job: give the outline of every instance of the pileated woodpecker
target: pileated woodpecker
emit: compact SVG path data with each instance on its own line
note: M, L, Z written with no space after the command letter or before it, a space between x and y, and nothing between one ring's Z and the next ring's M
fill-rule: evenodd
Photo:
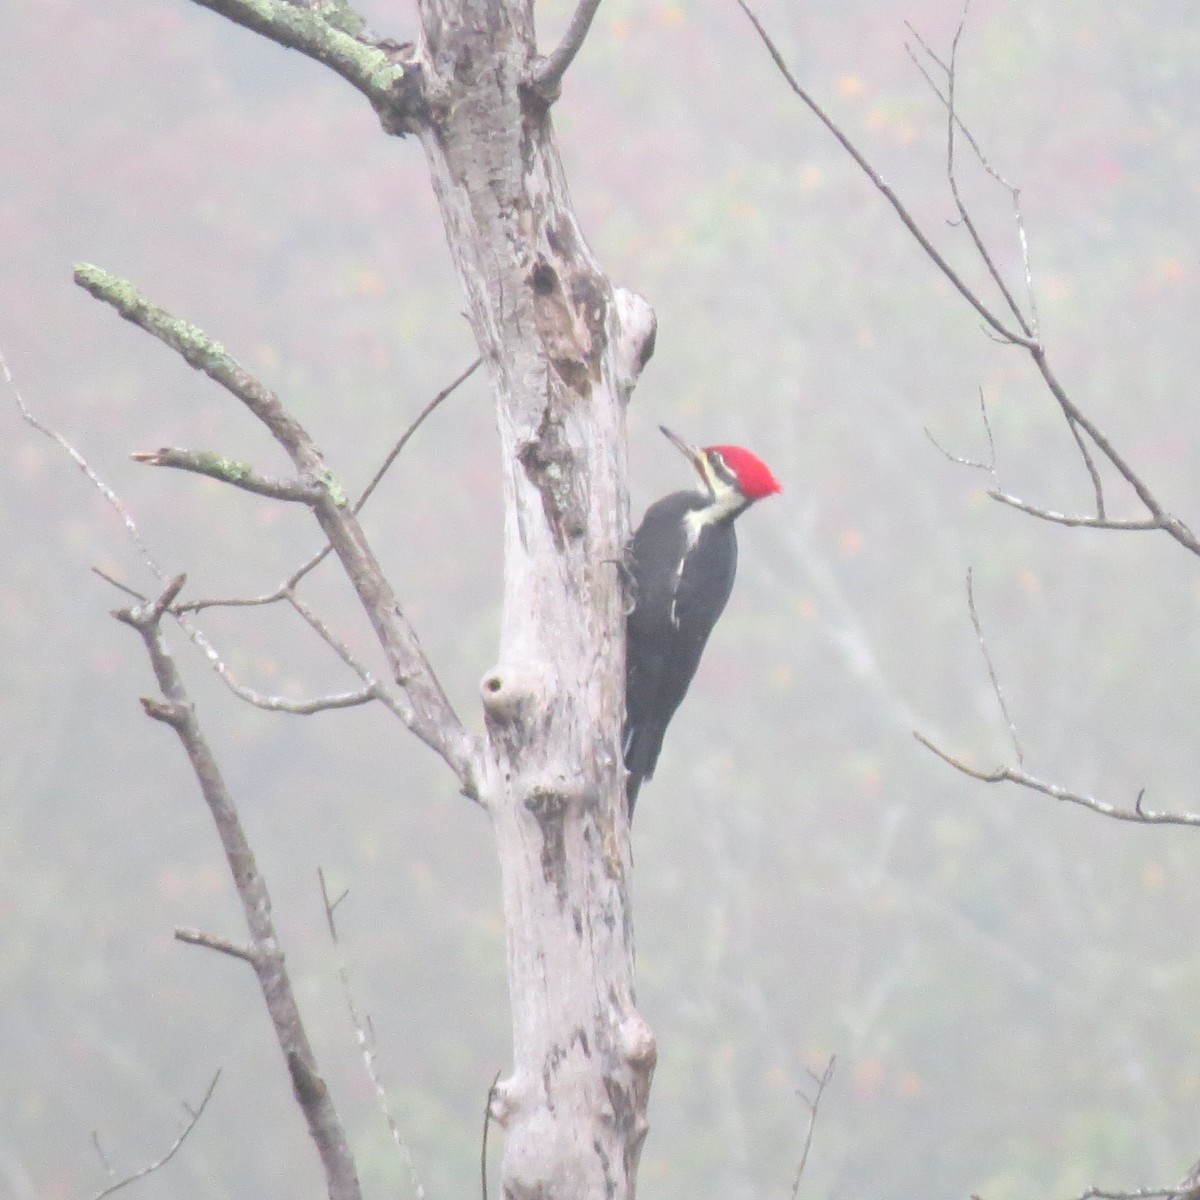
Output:
M751 452L736 446L693 447L662 426L665 436L693 462L705 490L674 492L649 507L629 547L629 562L634 604L627 618L626 715L623 743L630 817L642 782L652 777L668 724L688 690L708 638L729 597L736 573L737 545L733 521L754 502L782 490L769 468Z

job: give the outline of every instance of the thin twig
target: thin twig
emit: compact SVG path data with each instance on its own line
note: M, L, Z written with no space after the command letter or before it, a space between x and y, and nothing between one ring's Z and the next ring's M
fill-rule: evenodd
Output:
M787 66L780 52L747 0L735 0L750 21L791 90L824 125L888 202L911 235L948 281L1003 341L1032 351L1038 344L1022 332L1007 325L984 303L954 269L928 238L906 207L851 140L800 84Z
M1195 1188L1180 1191L1178 1187L1157 1189L1153 1188L1137 1189L1130 1191L1113 1191L1090 1187L1080 1194L1075 1200L1187 1200L1196 1195Z
M323 867L318 866L317 870L327 924L331 939L335 946L338 945L338 935L334 915L336 908L349 896L349 888L343 890L336 899L331 900Z
M966 582L969 613L979 646L986 665L993 691L1006 724L1020 765L1024 767L1024 755L1016 727L1009 710L982 628L975 601L973 583L973 568L968 568Z
M91 566L92 572L109 584L141 603L147 603L147 597L142 593L97 566Z
M1156 517L1141 519L1114 519L1083 515L1064 514L1036 506L1010 494L991 489L988 493L990 498L1044 521L1074 527L1126 531L1143 531L1162 530L1167 527L1163 519Z
M102 1200L128 1185L146 1177L166 1165L180 1149L200 1120L217 1086L221 1073L219 1068L214 1075L199 1105L193 1110L188 1105L184 1106L190 1115L188 1120L181 1132L166 1152L160 1158L137 1171L111 1184L94 1195L91 1200ZM100 1149L97 1137L93 1133L93 1143L107 1167L108 1163ZM108 1167L109 1173L113 1173L111 1167Z
M476 358L471 364L427 403L406 429L352 506L351 511L357 515L402 451L427 418L464 382L478 369L483 360ZM210 607L243 607L267 605L284 600L309 573L315 569L332 551L331 543L326 542L322 549L311 556L274 590L257 597L226 599L205 599L187 602L179 606L179 611L198 611Z
M967 231L981 261L1026 337L1036 338L1035 330L1011 292L961 196L957 175L955 150L956 130L962 131L982 162L986 163L973 136L958 115L956 106L957 54L965 28L971 0L965 0L952 42L949 62L944 62L936 55L913 25L906 21L905 25L925 53L942 71L946 78L946 92L942 91L910 47L905 47L910 58L929 86L945 107L947 114L947 140L946 171L948 184L962 225ZM996 172L990 171L994 178L1013 191Z
M166 574L155 566L149 548L142 538L132 515L114 491L98 474L79 451L61 434L38 419L27 406L19 389L16 385L2 352L0 350L0 367L5 385L9 388L23 420L40 433L56 443L72 460L117 514L133 544L145 562L151 566L152 572L160 582L165 580Z
M393 1113L375 1058L375 1041L369 1016L364 1019L358 1008L351 983L349 968L337 934L334 911L347 895L345 891L336 899L331 899L323 869L319 867L318 874L323 906L332 943L339 956L338 972L345 1000L364 1066L375 1093L377 1107L387 1123L393 1141L408 1171L412 1188L417 1200L425 1200L426 1192L418 1172L412 1152Z
M1144 790L1137 795L1133 808L1122 808L1086 794L1073 792L1061 786L1035 777L1020 769L1002 765L992 771L985 771L972 766L939 747L921 732L913 730L913 736L917 741L953 768L970 777L986 783L1010 782L1024 788L1044 794L1054 799L1084 807L1103 816L1132 823L1200 827L1200 814L1187 812L1179 813L1146 809L1143 804Z
M808 1073L815 1086L815 1091L811 1099L799 1092L809 1112L806 1133L802 1151L791 1192L791 1200L797 1200L802 1179L811 1149L818 1110L825 1091L832 1079L837 1057L831 1054L824 1069L819 1075L810 1069Z
M1062 410L1091 479L1096 504L1095 527L1107 527L1102 480L1085 437L1127 482L1162 530L1195 555L1200 556L1200 540L1185 522L1166 511L1149 487L1100 430L1067 395L1050 364L1039 338L1011 329L985 305L948 264L897 197L836 123L822 110L791 73L777 47L746 0L736 0L746 14L792 92L814 113L891 205L901 221L936 267L983 319L987 327L1004 342L1022 347L1029 354L1042 378ZM1032 291L1032 276L1023 224L1020 228L1027 287ZM951 68L930 52L930 57L946 72ZM1143 528L1122 522L1115 528ZM961 123L952 123L952 128L962 129ZM943 96L943 102L950 104L949 96ZM998 172L992 171L997 179L1003 181ZM1010 188L1017 203L1016 189ZM1029 323L1036 335L1036 325Z
M961 196L955 162L955 131L958 124L956 105L957 67L958 50L965 29L970 0L964 0L963 10L952 43L950 59L947 71L947 178L956 207L979 257L1024 334L1031 339L1035 334L1013 295Z
M995 481L997 459L995 442L989 418L983 389L979 388L979 394L981 414L989 449L989 460L985 463L954 454L940 444L928 427L923 427L926 436L938 451L951 462L987 472Z
M117 1174L115 1169L108 1158L100 1142L98 1131L93 1130L90 1139L97 1156L106 1173L110 1179L115 1179Z
M243 701L264 710L300 715L308 715L335 709L358 706L379 698L371 685L355 691L299 700L265 694L241 683L206 634L179 613L183 605L171 609L178 617L180 626L230 690ZM90 464L81 452L60 433L37 418L27 406L12 377L6 362L0 352L0 371L15 400L22 418L33 428L57 444L72 460L118 515L132 543L146 567L159 583L165 583L168 576L141 535L135 518L117 494ZM99 568L93 567L96 574L131 597L145 601L143 594Z
M969 234L978 256L1026 336L1037 343L1036 310L1028 319L1012 294L960 193L955 161L955 130L962 130L986 169L999 182L1009 190L1013 200L1027 293L1032 306L1035 293L1028 253L1028 243L1019 206L1019 192L991 167L973 136L958 115L955 96L958 52L969 12L970 0L964 0L961 16L953 39L948 63L943 62L931 49L910 23L908 27L924 51L942 70L946 77L946 90L943 94L909 48L910 56L947 110L947 180L962 224ZM1062 410L1092 484L1097 519L1103 520L1106 516L1103 483L1090 449L1084 439L1080 423L1068 409L1063 406ZM1039 345L1037 353L1043 353Z
M351 511L356 515L361 511L366 502L392 465L427 418L480 367L483 359L477 358L428 402L405 430L358 498L351 507Z
M1102 521L1107 517L1103 485L1098 469L1090 450L1084 439L1080 423L1068 412L1066 416L1069 429L1080 453L1091 480L1097 519Z
M1040 325L1027 236L1020 201L1021 189L1008 181L992 163L968 126L956 117L957 127L973 151L982 169L1009 193L1013 208L1014 219L1023 268L1030 332L1034 338L1040 340ZM926 55L948 76L951 69L929 46L911 23L904 22ZM943 103L947 105L947 99L910 49L909 54L917 68ZM970 0L965 0L960 26L965 19Z

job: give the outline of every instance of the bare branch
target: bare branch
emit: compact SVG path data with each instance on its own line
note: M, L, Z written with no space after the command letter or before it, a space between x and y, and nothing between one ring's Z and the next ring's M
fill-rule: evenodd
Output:
M1067 416L1068 426L1086 467L1092 484L1096 517L1102 521L1107 517L1103 485L1099 472L1090 450L1084 439L1080 424L1068 414Z
M252 706L266 711L305 716L327 711L361 706L383 698L379 684L368 677L362 688L347 692L330 694L301 700L263 693L240 682L232 670L206 636L189 622L181 618L180 623L214 670L234 695Z
M302 701L264 694L241 684L205 635L187 621L180 619L180 623L231 691L246 702L261 709L297 715L309 715L328 710L359 706L381 698L379 685L369 679L363 688L353 692L333 694ZM166 612L176 613L175 601L187 578L179 574L170 584L158 601L144 612L155 621ZM142 699L148 715L174 725L180 716L173 706ZM125 609L116 611L113 615L124 623L140 628L138 610ZM132 590L114 581L110 581L129 594Z
M256 963L255 951L252 947L242 943L235 943L225 938L196 929L177 927L174 932L175 939L182 942L207 948L244 961L252 965Z
M203 475L253 493L284 501L311 504L319 497L319 488L317 484L274 479L257 474L249 465L209 451L192 451L169 447L164 447L154 451L133 452L130 456L133 461L153 466L175 468Z
M1024 767L1024 755L1015 725L1008 708L982 628L975 601L973 586L973 570L968 568L966 580L969 613L979 646L986 665L994 694L1009 731L1019 764Z
M958 48L965 30L971 0L964 0L962 12L952 42L949 63L944 62L934 53L911 23L905 22L906 26L926 54L944 73L947 83L945 93L940 89L910 47L906 47L910 59L947 110L947 145L946 168L947 179L961 223L968 233L979 257L1022 331L1030 339L1036 338L1036 327L1026 316L1012 294L961 196L957 175L955 154L956 130L962 131L989 173L1015 195L1015 191L994 171L989 168L973 136L958 116L955 97ZM1024 261L1027 279L1031 281L1027 257Z
M955 100L957 77L957 55L970 7L970 0L964 0L961 17L952 42L949 63L943 62L910 23L905 23L926 55L941 69L946 78L946 92L940 89L909 47L909 55L931 88L942 102L947 112L947 180L962 224L967 230L979 257L1026 335L1036 341L1038 337L1038 323L1035 292L1026 233L1020 208L1019 190L1012 185L991 165L974 136L958 115ZM1012 200L1030 315L1027 319L1008 287L960 194L955 161L956 131L961 131L975 153L984 170L1009 191ZM1097 518L1103 520L1106 515L1103 485L1098 469L1075 416L1064 406L1064 415L1092 483Z
M563 76L582 46L601 0L579 0L569 25L558 47L546 58L540 61L530 75L528 86L547 103L553 102L559 95Z
M990 498L1042 520L1067 526L1127 531L1142 531L1161 530L1167 528L1164 520L1157 518L1123 520L1080 515L1065 514L1035 506L1010 494L991 489L988 493Z
M180 616L179 623L189 638L205 656L222 680L239 699L262 709L299 715L307 715L326 710L360 705L381 698L369 687L352 692L299 701L264 694L241 684L203 631ZM14 382L2 354L0 354L0 369L24 420L63 449L118 514L132 543L152 575L160 582L166 582L167 576L141 535L134 517L114 491L99 475L80 452L67 439L34 416ZM131 597L144 602L144 595L98 568L92 568L96 574ZM146 707L149 714L160 720L172 720L169 709L151 702ZM387 705L396 711L394 696ZM171 610L178 613L187 606L176 606Z
M57 444L72 460L118 515L135 547L146 562L152 565L152 570L159 582L165 580L165 573L154 566L151 552L141 536L133 517L112 488L101 478L77 449L59 433L39 420L27 406L21 393L15 383L2 352L0 352L0 369L5 383L11 392L23 420L37 431Z
M185 613L213 606L255 606L289 598L289 590L330 551L329 544L272 594L259 598L175 603L169 606L184 631L233 694L256 708L293 715L309 715L329 710L358 706L378 700L406 724L411 722L412 710L402 697L376 680L298 599L292 599L293 606L364 680L364 688L300 701L267 694L242 684L206 634L186 618ZM136 521L120 499L68 440L33 416L16 386L1 353L0 369L22 416L30 425L60 446L117 512L131 540L150 572L162 583L167 575L141 536ZM388 466L429 413L478 367L478 360L424 408L388 457ZM156 701L143 701L147 714L171 724L176 716L172 709ZM145 601L145 595L97 567L93 572L134 599ZM463 794L476 799L474 788L464 785ZM356 512L369 494L368 488L355 507ZM374 487L382 476L379 471L369 487Z
M93 1130L91 1137L91 1142L99 1160L104 1168L107 1175L111 1178L115 1179L117 1173L108 1158L100 1142L99 1138L98 1131Z
M425 1200L426 1193L416 1167L415 1160L395 1118L375 1061L375 1044L369 1017L365 1019L361 1016L352 989L349 968L341 947L337 932L334 911L348 894L345 890L336 900L331 901L323 869L318 866L318 875L325 915L332 942L339 955L338 971L344 997L366 1071L375 1093L377 1106L387 1123L394 1143L408 1171L412 1188L417 1200Z
M440 754L459 778L463 795L478 797L479 739L465 731L430 665L340 486L335 482L311 436L287 411L278 396L243 368L220 344L193 325L172 316L143 297L132 284L92 265L76 267L75 281L88 292L114 307L119 314L173 348L189 363L237 397L262 422L292 460L301 481L319 486L312 510L343 567L389 661L393 678L404 694L393 698L392 708L415 735ZM356 698L345 703L366 702Z
M1115 524L1113 528L1160 528L1188 550L1200 557L1200 541L1185 522L1167 512L1142 478L1068 396L1051 367L1044 347L1036 335L1036 323L1032 320L1019 332L1007 326L950 267L904 206L839 126L827 115L791 74L776 46L746 0L737 0L758 34L790 89L821 121L891 205L900 220L942 274L984 320L986 326L1003 342L1025 348L1063 413L1091 478L1097 515L1085 524L1107 528L1103 484L1085 436L1130 486L1154 519L1154 525ZM956 62L944 63L921 42L922 47L949 78L946 94L929 81L947 107L951 145L948 149L949 170L953 168L952 146L955 129L966 132L955 111L952 91ZM1018 224L1027 285L1032 293L1032 277L1024 228ZM999 285L1001 281L981 238L975 248ZM1003 178L989 166L974 141L967 135L986 168L1003 184ZM1002 289L1011 308L1018 308L1006 287ZM974 227L965 211L962 215L970 233ZM1017 190L1005 183L1017 204ZM955 47L964 27L960 20Z
M408 131L422 119L419 69L403 57L404 47L371 36L364 23L344 4L300 4L283 0L194 0L198 5L210 9L284 47L298 51L332 69L367 97L381 118L385 131L398 135Z
M148 599L145 595L98 567L92 565L91 571L103 580L132 598L144 604Z
M1192 1200L1197 1194L1196 1188L1186 1188L1181 1191L1178 1187L1158 1189L1150 1188L1127 1191L1113 1191L1092 1187L1087 1189L1078 1196L1076 1200Z
M1132 808L1123 808L1084 794L1073 792L1059 785L1039 779L1018 768L1001 766L990 772L973 767L939 747L923 734L914 730L913 737L943 761L962 773L985 783L1011 782L1032 791L1037 791L1054 799L1084 807L1103 816L1132 823L1200 827L1200 814L1187 812L1179 813L1146 809L1143 805L1144 791L1139 793Z
M750 21L791 90L813 113L842 146L875 187L886 199L911 235L948 281L976 311L988 327L1006 343L1021 346L1031 352L1039 344L1019 330L1011 328L992 311L960 276L933 244L898 197L843 131L800 84L785 63L779 50L746 0L735 0Z
M183 576L174 579L154 602L123 610L117 616L140 633L162 694L158 706L176 732L186 752L220 838L251 937L248 949L206 934L184 938L245 960L253 967L280 1046L292 1076L295 1093L324 1166L330 1200L360 1200L361 1192L345 1133L319 1072L301 1017L272 918L270 896L242 826L236 805L200 726L195 709L161 632L162 617L183 584Z
M318 866L317 870L324 910L331 939L335 946L339 944L334 914L336 909L349 895L349 889L344 889L335 900L331 901L323 868Z
M357 515L402 451L427 418L463 383L478 369L483 360L476 358L470 365L428 402L404 432L352 506L351 511ZM269 605L289 598L298 584L328 556L333 548L328 541L322 549L308 559L274 590L254 598L206 599L186 602L175 607L177 612L194 612L211 607L245 607Z
M351 508L352 512L357 515L395 461L424 422L447 398L472 376L482 363L482 359L478 357L425 405L401 436ZM293 577L293 582L299 581Z
M979 388L979 394L981 414L989 449L989 458L986 463L955 455L940 444L928 427L923 427L927 437L937 450L951 462L987 472L995 479L997 458L994 438L989 419L983 389Z
M1079 426L1133 489L1145 507L1161 524L1161 528L1175 540L1195 554L1200 555L1200 542L1184 522L1166 512L1143 480L1115 449L1104 434L1082 412L1068 396L1051 368L1043 350L1030 353L1045 382L1070 422Z
M1020 188L1010 183L991 162L968 126L955 113L954 120L959 131L974 153L982 169L1009 193L1013 209L1014 220L1023 269L1029 329L1033 337L1040 340L1040 325L1029 250L1029 244L1020 203ZM941 60L911 23L904 22L924 52L948 77L953 68ZM906 47L914 64L943 104L950 108L948 97L941 90L912 51ZM955 44L956 48L971 0L964 0L964 7Z
M815 1125L821 1100L833 1076L837 1056L831 1055L824 1069L819 1075L809 1069L808 1073L815 1086L815 1091L811 1099L799 1092L809 1112L805 1138L800 1159L791 1191L791 1200L797 1200L801 1183L811 1148Z
M364 691L370 694L370 698L379 699L385 689L372 674L357 658L346 643L336 636L321 617L317 615L314 610L292 590L285 596L291 606L313 630L337 655L342 661L362 679L365 685Z
M1076 1200L1200 1200L1200 1162L1194 1164L1183 1179L1173 1187L1137 1189L1130 1191L1113 1191L1092 1187L1085 1190Z
M233 694L248 704L266 711L305 716L327 711L360 706L382 698L377 685L368 684L362 688L348 692L329 694L304 700L297 700L261 692L242 684L206 636L188 621L180 620L181 624L195 645L199 648L215 671Z
M241 366L220 344L194 325L173 316L148 300L128 281L90 264L75 267L74 277L77 284L96 298L110 305L125 319L147 332L175 351L192 367L199 370L239 399L266 428L293 460L302 476L324 484L332 491L335 487L306 430L287 412L279 398Z
M1034 331L1014 297L962 198L959 187L955 161L955 132L958 121L955 103L955 92L957 81L957 53L964 30L970 0L965 0L961 17L952 42L950 61L947 71L947 91L945 99L947 111L947 178L957 210L980 259L1024 334L1032 340L1035 336Z
M949 63L942 62L910 23L905 23L928 57L940 67L946 78L945 94L939 89L910 48L909 55L947 110L947 180L962 226L967 230L979 258L1026 336L1036 342L1038 337L1035 296L1026 235L1020 210L1018 190L1008 183L988 162L976 140L958 115L955 98L958 52L970 7L970 0L964 0L961 16L952 42ZM955 158L956 130L962 131L986 171L1010 192L1013 203L1028 300L1032 314L1028 319L1011 292L960 193ZM1097 518L1103 519L1106 515L1102 480L1090 450L1074 417L1064 408L1064 415L1092 483Z
M215 1090L221 1074L219 1069L214 1075L199 1105L194 1110L189 1106L184 1106L189 1113L189 1119L181 1132L166 1152L160 1158L137 1171L111 1184L94 1195L91 1200L102 1200L128 1185L138 1181L157 1171L168 1163L180 1149L200 1120ZM101 1151L97 1137L93 1133L93 1143L110 1174L113 1173Z

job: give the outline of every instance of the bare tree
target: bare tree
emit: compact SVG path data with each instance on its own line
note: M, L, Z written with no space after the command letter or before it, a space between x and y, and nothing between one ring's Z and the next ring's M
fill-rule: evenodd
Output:
M1119 533L1163 533L1178 547L1200 557L1200 541L1189 525L1160 499L1152 483L1061 382L1040 329L1035 280L1018 189L996 169L962 116L957 101L960 50L967 27L971 0L963 0L960 18L947 54L938 53L911 24L909 55L942 106L945 119L945 179L955 213L954 228L966 245L945 249L917 219L860 148L796 76L749 0L736 0L790 91L824 126L885 201L928 260L969 307L990 338L1025 354L1067 427L1087 481L1090 510L1060 512L1012 494L1002 486L985 396L980 396L981 417L989 449L987 461L970 460L938 448L951 459L989 477L988 497L1035 519L1057 525ZM966 777L990 784L1006 782L1116 821L1147 825L1200 826L1200 812L1155 810L1144 804L1145 788L1128 803L1115 803L1040 777L1026 769L1023 748L987 643L968 570L967 607L997 705L1012 743L1015 763L984 770L947 751L924 733L913 730L916 741ZM1016 282L1007 277L999 264L1001 257L989 242L966 199L960 180L964 145L978 168L1006 193L1011 205L1022 276ZM1165 1187L1118 1191L1089 1186L1076 1200L1182 1200L1196 1195L1199 1164L1193 1164L1178 1183ZM1116 501L1132 509L1132 516L1112 516L1114 493ZM955 256L966 258L965 266L956 265Z
M985 473L991 478L990 498L1040 520L1069 527L1134 533L1161 532L1186 551L1200 557L1200 541L1185 521L1166 507L1146 478L1115 443L1087 414L1061 383L1039 328L1035 281L1020 203L1020 191L993 166L957 108L958 57L970 10L970 0L966 0L948 55L939 55L912 26L908 27L916 45L908 53L944 108L946 124L945 178L956 212L956 225L967 236L968 269L959 269L865 155L793 73L762 21L747 0L737 0L791 92L822 123L888 204L929 261L974 312L987 335L1026 354L1070 432L1089 483L1092 512L1063 513L1013 495L1001 486L985 401L981 413L992 454L985 463L948 454L955 461ZM916 739L956 769L985 783L1009 782L1118 820L1149 824L1198 825L1197 814L1160 812L1145 807L1140 793L1132 805L1116 805L1039 778L1023 770L1023 756L1017 743L1018 767L1003 766L991 771L972 768L918 733ZM982 170L1010 196L1022 270L1019 285L1007 280L960 187L960 160L964 143ZM1103 467L1125 486L1124 500L1138 509L1133 517L1113 517ZM1003 696L989 660L989 673L1002 713L1011 726ZM986 658L988 654L968 586L969 609ZM973 269L982 282L973 282L967 273Z
M243 404L289 456L294 475L277 480L217 453L166 447L133 455L144 464L197 472L268 498L308 506L350 581L388 661L390 680L375 678L296 592L308 563L262 602L287 601L363 681L356 691L301 702L263 696L239 685L195 622L200 608L246 602L181 598L182 577L119 614L143 636L164 694L145 710L178 731L215 815L224 802L223 787L159 631L164 616L174 616L244 700L293 713L379 702L445 760L465 796L489 812L500 862L513 1025L513 1069L492 1090L491 1114L506 1133L501 1190L506 1197L626 1197L634 1192L655 1050L653 1035L635 1008L628 880L631 864L620 735L623 706L625 591L620 563L628 532L623 409L654 344L654 316L644 299L612 286L588 249L570 205L549 115L563 76L586 36L598 0L582 0L560 46L544 59L537 50L531 4L513 0L422 0L411 41L378 37L346 5L307 0L196 0L231 20L329 66L366 96L388 134L420 139L494 400L503 458L504 584L501 647L480 688L487 735L473 737L458 719L364 534L356 513L315 442L279 398L210 336L159 308L129 283L93 266L76 270L78 284L178 353ZM253 935L249 946L193 930L179 936L252 963L279 1028L282 959L268 923L269 904L247 848L228 843L237 814L220 827ZM299 1100L324 1098L300 1031L287 1059ZM352 1163L333 1171L325 1158L330 1195L356 1195ZM319 1144L334 1119L309 1125Z

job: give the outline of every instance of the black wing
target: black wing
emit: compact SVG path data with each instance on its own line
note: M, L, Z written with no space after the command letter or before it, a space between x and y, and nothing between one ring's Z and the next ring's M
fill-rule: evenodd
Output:
M735 579L737 555L736 535L731 520L705 526L680 569L686 538L685 515L704 504L704 498L691 493L676 493L650 508L630 547L635 606L627 621L626 721L624 744L625 764L629 772L627 788L631 813L642 781L652 777L667 726L686 693L699 664L707 640L727 601Z

